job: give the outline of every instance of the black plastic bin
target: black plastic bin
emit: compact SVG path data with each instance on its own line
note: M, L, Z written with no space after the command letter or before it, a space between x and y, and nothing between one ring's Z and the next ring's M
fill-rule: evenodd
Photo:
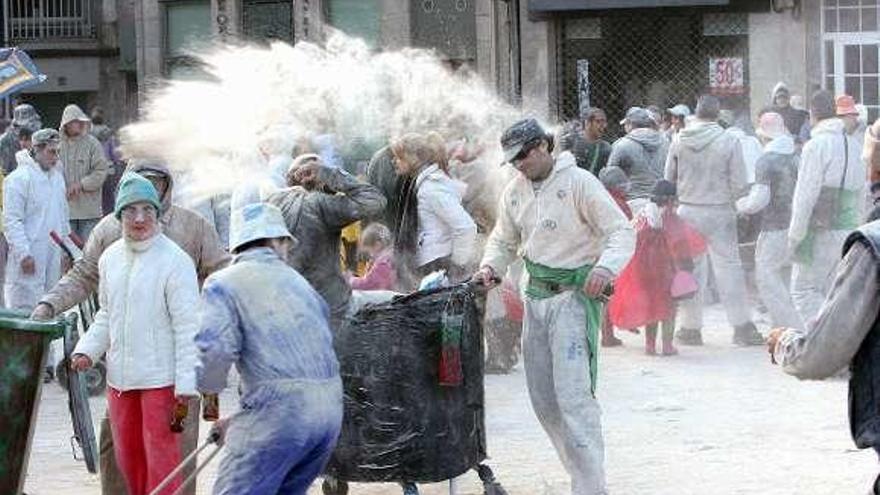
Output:
M466 284L453 287L403 296L387 303L367 307L356 314L336 335L335 342L344 388L344 416L341 434L327 473L340 481L367 482L437 482L453 478L479 466L486 456L484 413L482 328L473 292ZM451 320L460 333L461 383L455 386L441 385L439 371L444 327L449 328Z

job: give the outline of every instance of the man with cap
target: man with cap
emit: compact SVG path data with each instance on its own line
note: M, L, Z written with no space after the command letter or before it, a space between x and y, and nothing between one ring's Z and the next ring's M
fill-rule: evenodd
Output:
M9 248L5 271L4 297L7 308L31 311L43 293L50 289L61 277L61 252L49 236L53 230L64 236L69 232L68 217L63 176L57 165L60 137L55 129L42 129L32 135L32 149L19 155L20 166L4 179L3 220ZM50 380L54 373L54 366L61 358L57 342L53 342L50 358L46 368L46 378Z
M515 123L502 134L501 142L505 158L519 173L506 187L500 200L498 219L487 242L480 269L474 277L490 286L519 255L523 256L529 280L525 293L523 352L528 389L534 410L571 478L571 494L605 494L604 447L599 406L596 397L598 334L601 324L603 294L632 255L635 247L635 235L631 225L597 178L576 166L574 156L566 151L555 158L551 155L553 138L532 118Z
M102 197L102 187L110 171L110 163L98 138L90 134L91 120L78 106L71 104L64 109L59 130L61 137L61 147L58 151L63 167L70 213L71 230L85 241L95 226L103 216Z
M0 164L3 168L3 173L7 176L18 166L14 155L21 149L19 132L23 129L28 129L32 134L42 128L42 121L37 111L32 105L26 104L20 104L13 109L13 119L11 123L0 137Z
M197 396L195 375L196 355L194 340L198 327L197 313L199 292L196 270L191 258L176 244L161 233L159 221L161 205L158 193L149 180L135 173L126 173L120 181L114 214L122 226L122 237L109 246L99 260L99 309L91 326L81 337L73 351L71 367L81 371L90 367L106 353L107 359L108 407L116 457L130 495L145 495L155 489L180 462L179 433L170 426L177 409ZM178 475L164 493L173 493L182 481Z
M793 199L792 216L788 232L789 248L793 253L792 298L805 324L809 325L813 321L830 286L834 268L846 238L861 222L864 204L866 170L858 150L850 146L844 123L837 115L834 98L829 91L820 91L814 94L811 103L811 117L814 124L811 130L811 139L804 145Z
M4 179L3 212L9 251L7 263L7 276L4 291L7 308L32 310L39 298L61 278L61 249L53 243L49 235L53 231L65 236L69 231L67 209L63 176L57 165L60 140L58 132L53 129L42 129L33 134L32 148L26 156L20 156L23 164Z
M843 122L847 137L849 156L859 157L863 149L866 132L866 126L861 119L858 107L853 97L846 95L840 95L835 99L836 116Z
M680 132L677 138L671 145L666 164L665 178L676 185L679 203L678 215L694 227L708 242L708 254L729 324L734 327L733 344L742 346L763 344L763 338L752 322L739 250L735 201L747 193L747 176L740 143L717 123L720 112L720 102L715 96L705 95L698 101L695 121ZM702 345L703 297L708 277L708 262L705 254L696 260L695 274L701 288L696 296L680 303L681 326L677 334L678 343L685 345Z
M678 104L666 110L670 117L670 122L667 131L667 138L671 141L686 125L686 119L692 114L688 106L684 104Z
M173 241L187 253L195 265L200 282L213 272L227 265L230 259L213 226L199 214L171 203L175 184L169 170L162 162L146 158L135 158L130 160L128 170L147 178L158 191L162 207L159 222L163 234ZM100 221L85 244L83 255L55 286L42 296L32 315L36 319L48 319L65 311L85 300L98 289L98 262L105 250L122 236L122 225L114 214L109 214ZM115 460L113 441L107 416L102 419L100 433L101 486L103 495L117 495L125 492L125 486ZM199 402L196 398L190 403L181 444L182 456L186 455L196 448L198 438L199 414ZM191 495L195 494L195 483L189 485L184 493ZM183 470L186 477L195 467L191 463Z
M608 167L616 166L623 170L629 178L631 185L628 197L628 202L635 215L650 199L654 183L663 177L663 169L668 149L668 142L659 130L654 128L655 124L648 111L640 107L632 107L627 112L625 118L620 122L628 133L613 144L610 156L607 163Z
M763 153L756 162L756 179L747 196L739 199L736 203L737 212L742 215L752 215L761 214L761 228L755 252L755 279L760 296L769 313L773 327L803 328L803 323L792 302L789 290L790 280L787 268L790 264L787 235L791 217L791 208L798 169L799 159L793 137L788 133L782 116L772 111L760 116L757 134L765 146Z
M229 368L234 363L240 376L241 412L217 422L217 431L224 437L226 454L219 466L213 493L223 495L286 493L303 495L328 462L340 431L343 412L342 385L329 322L329 309L324 300L297 271L287 265L286 258L296 246L279 209L265 203L252 203L232 213L229 249L234 255L232 265L212 275L204 285L200 314L200 329L195 340L199 355L196 371L199 390L205 393L219 393L226 387Z
M290 168L287 177L289 187L270 195L267 202L280 208L289 231L299 242L297 249L291 252L288 261L289 265L303 275L315 289L327 302L330 309L331 327L336 330L351 310L351 289L342 273L339 248L342 229L351 223L369 218L377 218L382 214L386 204L385 198L376 187L359 181L344 170L324 164L318 155L306 154L296 158Z

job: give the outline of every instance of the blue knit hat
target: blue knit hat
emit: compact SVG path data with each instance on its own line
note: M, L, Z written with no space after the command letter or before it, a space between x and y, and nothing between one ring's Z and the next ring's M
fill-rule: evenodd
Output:
M157 213L161 213L161 205L157 191L150 181L137 173L127 172L121 178L117 194L114 211L115 217L119 219L124 208L138 202L148 202L156 208Z

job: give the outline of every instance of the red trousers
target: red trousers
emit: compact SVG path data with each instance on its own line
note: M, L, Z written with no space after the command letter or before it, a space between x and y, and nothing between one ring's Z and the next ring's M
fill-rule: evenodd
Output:
M174 388L171 386L157 389L131 390L122 392L108 387L108 400L110 421L117 464L125 479L129 495L146 495L162 482L165 477L181 462L179 444L181 436L172 432L170 428L173 416L175 403ZM180 485L182 480L178 476L162 493L171 495Z

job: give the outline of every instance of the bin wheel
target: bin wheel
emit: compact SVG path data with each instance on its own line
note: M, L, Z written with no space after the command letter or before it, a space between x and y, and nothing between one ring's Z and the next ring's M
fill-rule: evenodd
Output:
M482 481L484 490L484 495L508 495L505 489L497 481L494 476L494 474L489 466L481 464L476 469L480 479Z
M103 361L99 361L92 367L84 372L83 376L85 380L86 386L89 396L96 396L102 394L106 387L106 366ZM68 388L68 374L69 370L63 361L57 365L55 370L57 383L66 391Z
M347 495L348 491L348 486L347 482L328 477L325 477L322 483L322 491L324 495Z

